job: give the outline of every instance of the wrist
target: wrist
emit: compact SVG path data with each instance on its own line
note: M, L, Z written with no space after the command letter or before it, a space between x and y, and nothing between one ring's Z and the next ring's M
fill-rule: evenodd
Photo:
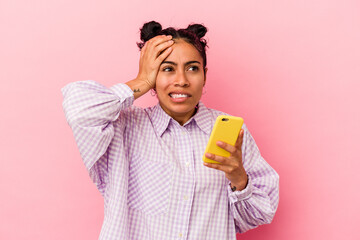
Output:
M132 80L125 83L126 84L128 85L133 92L134 94L134 98L136 99L143 95L151 89L151 87L149 83L147 81L138 79L139 78L136 78Z
M246 175L245 179L240 180L242 181L236 182L230 182L230 187L233 192L235 191L239 191L243 190L247 187L248 181L248 176Z

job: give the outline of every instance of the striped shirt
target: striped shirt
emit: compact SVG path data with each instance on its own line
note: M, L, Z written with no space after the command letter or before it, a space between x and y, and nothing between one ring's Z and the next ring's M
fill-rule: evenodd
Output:
M242 149L244 167L249 177L248 185L244 190L232 192L225 174L221 171L205 167L202 161L202 156L217 116L225 113L208 108L200 101L196 114L182 126L163 111L160 105L144 109L133 106L134 97L131 89L125 84L117 84L108 88L94 81L89 80L70 83L63 88L63 106L66 118L72 130L82 158L91 178L104 198L104 220L99 239L110 240L136 240L205 239L209 240L236 239L236 232L244 232L257 226L271 222L276 211L279 199L279 176L262 157L255 142L245 125Z

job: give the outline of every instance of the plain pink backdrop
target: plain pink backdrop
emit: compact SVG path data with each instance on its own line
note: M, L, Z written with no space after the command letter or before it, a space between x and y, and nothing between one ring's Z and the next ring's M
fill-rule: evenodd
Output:
M139 52L135 44L139 39L139 28L145 21L156 20L165 26L186 27L190 22L203 23L210 29L206 37L209 41L207 92L202 99L206 105L244 118L264 157L280 174L280 204L273 223L239 235L238 239L257 240L262 239L293 240L316 239L360 239L358 228L360 211L359 177L360 95L360 2L356 0L336 0L220 1L148 1L142 0L124 1L14 0L0 0L0 134L0 239L13 240L24 239L51 240L76 239L97 239L103 219L103 200L88 176L63 113L61 88L69 82L91 79L108 86L133 79L137 74ZM148 95L135 102L142 107L156 104L156 99Z

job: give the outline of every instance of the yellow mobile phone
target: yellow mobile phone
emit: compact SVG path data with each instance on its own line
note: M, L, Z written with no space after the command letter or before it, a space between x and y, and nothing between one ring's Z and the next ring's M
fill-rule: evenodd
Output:
M203 156L203 161L210 163L219 163L216 161L212 160L205 157L205 153L209 152L210 153L221 156L228 157L230 156L230 153L216 145L216 141L222 141L229 144L234 146L238 137L244 121L241 117L237 117L224 115L217 116L217 118L209 139L205 152Z

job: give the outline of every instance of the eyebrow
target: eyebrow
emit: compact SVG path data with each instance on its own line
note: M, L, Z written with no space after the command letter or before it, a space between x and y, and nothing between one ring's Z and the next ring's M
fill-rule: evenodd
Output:
M177 63L170 61L165 61L160 64L169 64L177 66ZM191 64L196 63L200 64L200 62L198 61L189 61L184 64L187 65Z

